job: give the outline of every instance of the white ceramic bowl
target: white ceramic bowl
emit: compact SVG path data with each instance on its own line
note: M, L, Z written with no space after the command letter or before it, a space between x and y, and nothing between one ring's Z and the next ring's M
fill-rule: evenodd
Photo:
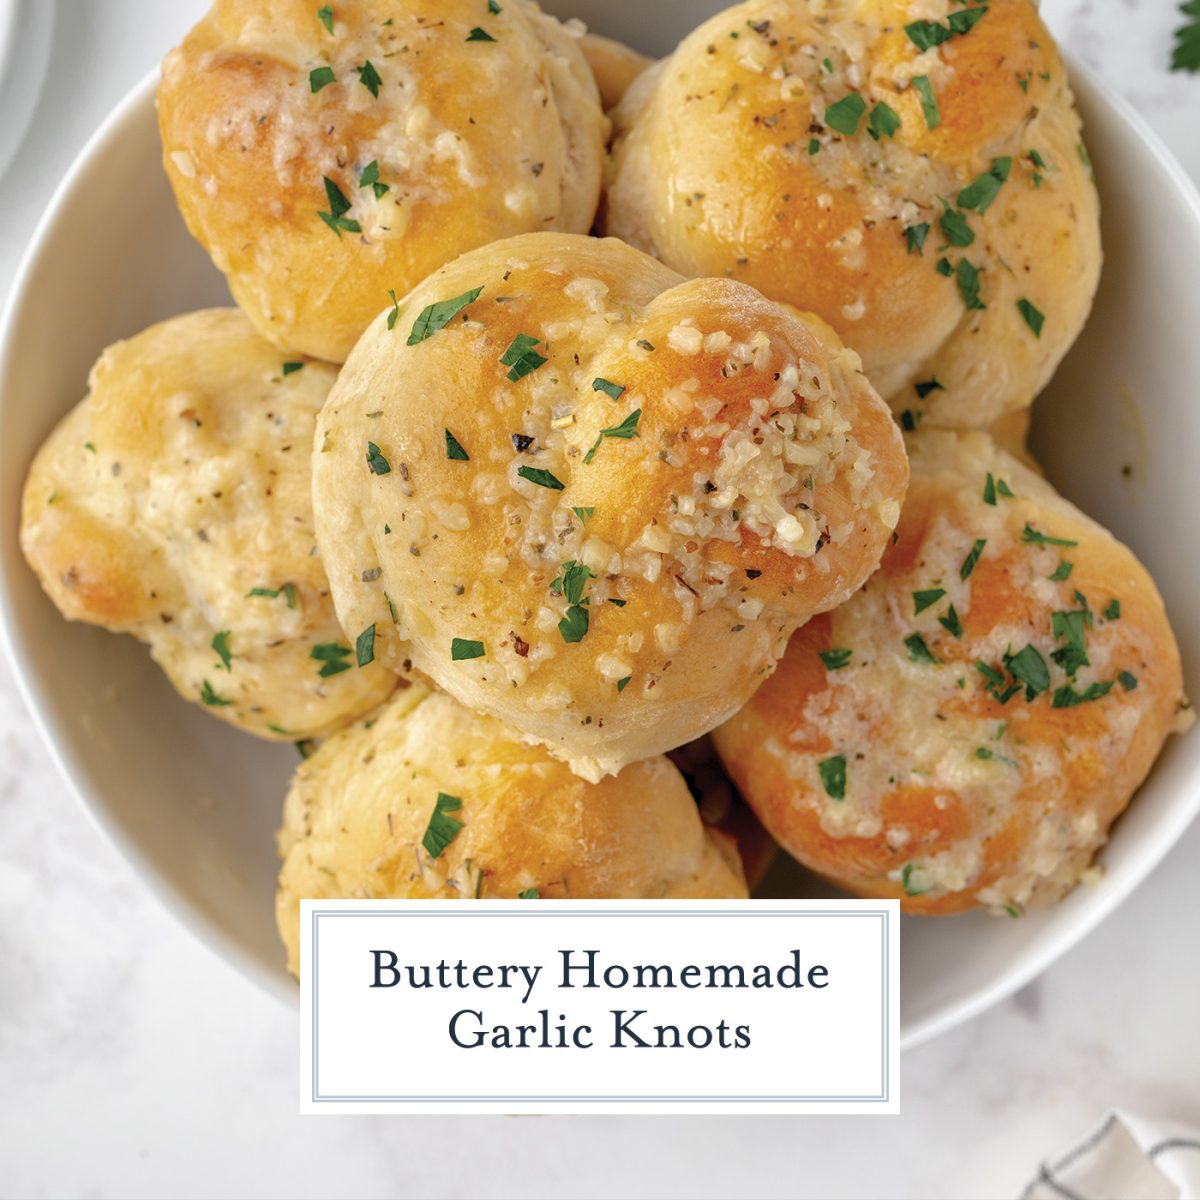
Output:
M20 491L29 461L51 426L83 396L88 369L104 345L175 313L229 300L222 279L186 233L161 170L150 77L107 120L76 161L37 230L9 302L0 348L0 614L8 646L29 706L63 774L97 820L184 923L259 982L294 1003L273 925L274 831L295 753L291 748L265 745L232 730L178 697L139 643L61 620L21 559L17 542ZM1107 261L1093 319L1037 410L1036 449L1056 485L1130 544L1155 573L1175 623L1192 692L1200 691L1200 568L1195 553L1196 462L1200 462L1200 336L1200 199L1159 141L1129 109L1076 67L1074 77L1102 195ZM1151 872L1200 808L1200 735L1174 740L1112 837L1100 885L1079 889L1055 909L1012 922L974 915L904 923L901 1027L908 1047L974 1014L1025 983L1089 931ZM574 0L569 10L654 52L666 49L718 3L696 0ZM816 895L821 887L786 869L768 881L771 890Z

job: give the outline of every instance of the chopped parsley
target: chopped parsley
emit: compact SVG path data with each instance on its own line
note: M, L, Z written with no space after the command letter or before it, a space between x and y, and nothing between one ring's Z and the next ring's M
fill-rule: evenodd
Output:
M535 371L549 360L534 350L541 340L520 332L499 360L501 364L510 367L507 377L510 382L516 382Z
M846 668L849 664L852 657L853 651L847 648L833 648L826 651L819 652L819 657L827 670L834 671Z
M481 27L478 26L471 29L465 40L467 42L495 42L498 40Z
M966 35L987 12L987 5L956 10L950 14L945 25L935 20L918 20L906 25L904 29L912 43L922 52L941 45L955 37Z
M904 639L904 643L907 648L910 661L938 665L940 662L929 648L922 635L915 633Z
M328 177L324 175L323 179L327 198L330 208L329 212L319 211L318 216L340 238L342 230L355 233L361 233L361 225L356 221L343 215L350 210L351 204L336 184Z
M391 472L390 464L376 443L368 441L366 458L370 471L377 475L385 475Z
M294 746L302 759L306 759L312 756L317 750L317 743L312 739L303 739L294 742Z
M390 186L379 181L378 160L374 160L361 171L359 179L359 187L372 186L376 199L379 199L390 190ZM394 293L389 292L393 297L394 303Z
M1073 563L1066 560L1061 560L1054 573L1047 578L1051 581L1058 582L1065 581L1069 578L1073 569Z
M906 895L910 897L914 897L925 894L928 889L918 887L916 883L913 881L912 876L916 868L914 863L906 863L902 870L901 877L902 886Z
M594 574L588 566L575 560L564 562L560 575L551 583L551 591L566 598L569 604L576 605L583 603L584 590L588 581L594 578Z
M923 255L923 248L930 229L928 222L922 222L905 228L904 232L906 239L908 254Z
M325 87L336 82L334 71L328 65L311 70L309 76L311 93L318 93Z
M959 291L967 310L982 310L987 308L986 304L979 299L980 278L978 269L965 258L959 261L956 271L956 278Z
M1115 620L1120 619L1121 613L1121 605L1119 599L1113 598L1105 609L1103 615L1106 620Z
M619 695L628 685L631 682L632 676L626 676L616 682L616 688Z
M200 691L200 697L203 703L207 706L219 707L230 706L234 703L231 699L222 696L215 691L206 678L202 683Z
M247 593L245 598L259 597L272 598L277 598L280 593L280 589L275 589L263 587L254 587Z
M317 17L325 27L328 33L332 34L334 31L334 14L331 6L327 4L316 11Z
M447 427L444 431L447 459L451 460L462 461L469 461L469 455L461 444Z
M945 277L951 277L954 273L954 268L947 258L943 256L937 262L935 268L937 272Z
M483 641L466 639L454 637L451 644L451 661L459 661L470 660L484 657L486 652Z
M487 5L489 13L496 15L500 14L502 11L500 4L495 0L488 0ZM536 898L536 890L534 893L534 898Z
M282 375L286 377L302 369L306 364L301 361L290 361L282 363Z
M935 390L945 390L943 385L933 376L929 380L916 382L913 387L919 399L924 399Z
M1128 692L1135 690L1138 686L1138 681L1136 677L1126 670L1122 670L1118 675L1118 679L1125 691Z
M913 593L914 609L914 616L935 604L947 594L942 587L918 591Z
M626 389L623 385L619 385L602 378L595 378L592 385L593 391L601 391L608 395L612 400L619 400Z
M356 659L358 667L362 668L374 661L374 651L376 632L376 627L374 623L361 631L356 640Z
M986 545L986 539L977 539L960 567L960 578L964 581L968 579L973 572L979 560Z
M229 648L229 641L233 631L225 630L215 634L211 643L211 647L221 660L219 667L231 673L231 660L233 656Z
M394 289L389 289L388 294L392 305L387 317L387 329L390 331L394 330L400 311L398 301Z
M1030 644L1015 655L1005 654L1003 661L1006 668L1012 676L1026 687L1026 699L1031 702L1036 696L1049 688L1049 672L1046 662L1038 650Z
M1044 314L1026 298L1019 298L1016 303L1017 308L1023 318L1036 337L1040 338L1044 322Z
M1200 72L1200 0L1187 0L1178 7L1188 20L1174 31L1175 43L1173 49L1170 69L1192 73Z
M847 771L846 766L846 759L844 754L838 754L820 761L817 765L818 771L825 791L830 798L836 800L843 800L845 796Z
M517 473L520 477L538 486L557 491L564 490L564 484L550 472L544 469L520 466Z
M1057 640L1064 640L1065 644L1052 652L1051 657L1067 675L1073 677L1081 666L1090 664L1086 649L1086 631L1092 622L1092 614L1085 609L1073 611L1055 611L1051 615L1053 637Z
M1083 692L1077 691L1070 683L1057 688L1052 697L1052 707L1057 709L1075 707L1084 703L1096 701L1107 695L1113 686L1113 681L1092 682Z
M982 215L995 199L1002 185L1009 178L1013 159L1009 156L994 158L988 171L980 175L970 184L959 192L957 202L961 208L972 209Z
M1019 685L1009 685L1005 674L982 660L977 660L975 664L976 669L987 680L985 691L1002 704L1006 704L1020 689Z
M962 639L963 629L959 617L953 604L952 603L949 607L945 616L938 617L939 623L953 636L957 639Z
M914 432L925 414L919 412L915 412L909 409L904 409L900 415L901 426L905 431Z
M359 76L361 84L371 93L374 98L378 98L380 87L383 81L373 64L369 60L365 60L363 65L354 69Z
M588 632L589 624L588 610L580 605L572 605L559 623L558 628L564 642L572 644L581 642Z
M318 673L321 678L326 678L350 669L350 664L347 660L351 653L350 648L337 643L323 643L312 646L309 658L322 664Z
M859 123L867 107L866 102L858 92L850 92L846 96L827 107L824 116L825 124L836 131L851 137L857 133Z
M605 438L614 438L628 440L638 436L638 424L643 411L639 408L630 413L619 425L601 430L596 441L586 454L583 461L586 465L591 463Z
M583 526L586 526L591 517L594 516L595 506L575 506L572 510Z
M876 141L882 136L892 138L901 126L901 119L894 109L884 102L880 101L872 108L868 120L868 132Z
M429 822L422 838L422 845L432 858L436 859L440 857L464 827L464 823L452 814L462 810L462 799L439 791Z
M588 602L584 595L587 584L595 576L590 568L574 559L564 563L560 574L551 585L551 590L565 598L569 606L567 613L559 623L559 631L565 642L574 643L581 641L588 631L589 619L585 606Z
M410 346L417 344L429 338L446 327L450 322L479 297L483 290L482 286L454 298L434 303L422 310L413 326L406 344Z
M815 138L810 138L808 145L808 156L815 156L821 150L821 144L819 140Z
M970 246L975 240L975 236L964 214L957 210L947 206L939 219L939 225L948 242L953 245L960 247Z
M537 888L531 888L523 890L519 893L517 898L523 900L536 900L540 898L539 892ZM495 0L489 0L490 5L495 3ZM499 7L497 4L494 11L499 11Z
M913 76L912 83L919 95L923 114L927 128L932 131L941 125L940 111L933 90L932 85L927 75Z
M1009 903L1004 906L1005 913L1012 919L1019 919L1023 914L1019 906L1013 903Z
M283 586L283 591L285 595L288 609L295 609L296 605L296 589L293 583L288 583Z
M1043 534L1030 524L1026 522L1022 534L1022 542L1041 545L1051 545L1066 548L1072 548L1077 547L1078 543L1072 540L1057 538Z
M994 507L997 503L997 496L1008 498L1016 498L1004 478L997 479L989 472L986 477L983 493L983 502Z
M974 749L974 757L982 761L998 761L1014 767L1017 765L1014 760L987 747L981 746Z

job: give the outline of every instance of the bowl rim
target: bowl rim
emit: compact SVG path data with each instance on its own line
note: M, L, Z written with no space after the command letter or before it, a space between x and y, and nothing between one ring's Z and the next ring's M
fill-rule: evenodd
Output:
M88 791L76 755L66 742L56 739L50 706L41 704L43 689L36 666L17 636L9 569L0 555L0 641L24 705L62 781L96 828L127 862L151 894L186 931L216 957L288 1005L298 1007L299 995L247 950L228 937L222 927L192 904L122 823L111 814L108 804ZM0 317L0 396L7 394L18 319L26 292L38 272L47 249L48 235L69 202L79 176L91 169L103 156L111 139L126 125L132 115L153 102L161 73L157 66L140 79L107 114L78 151L55 188L23 252Z
M299 989L248 950L238 945L214 919L192 904L99 795L91 796L75 751L55 736L55 720L32 658L17 637L10 572L0 557L0 639L20 695L57 772L92 823L129 864L159 903L200 943L221 960L293 1009L299 1005ZM1091 933L1152 873L1200 812L1200 787L1181 791L1176 801L1148 831L1137 859L1073 919L986 983L901 1029L900 1048L908 1051L970 1020L1023 987ZM135 84L92 132L56 186L22 254L0 317L0 397L8 392L8 378L16 349L16 326L30 283L39 273L49 239L82 174L93 168L132 116L153 102L161 70L156 67ZM1074 90L1086 89L1089 99L1106 107L1147 148L1190 211L1200 231L1200 190L1163 140L1131 103L1071 54L1063 51Z

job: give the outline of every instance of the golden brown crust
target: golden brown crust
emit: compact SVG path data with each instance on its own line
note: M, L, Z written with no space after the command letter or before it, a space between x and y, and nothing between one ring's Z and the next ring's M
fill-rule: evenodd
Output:
M879 571L848 604L797 631L777 672L736 717L713 734L723 761L770 832L803 864L858 894L901 898L905 911L939 915L983 904L999 913L1055 901L1076 883L1154 761L1167 735L1185 721L1179 652L1154 584L1132 553L981 434L928 433L910 438L913 480L894 544ZM844 799L832 795L819 765L835 771L839 754L845 762ZM1087 662L1071 659L1072 626ZM979 540L985 542L972 569L963 568ZM1015 671L1005 654L1024 655Z
M343 642L312 530L310 450L317 413L335 378L333 367L278 352L234 309L218 309L173 318L107 349L92 370L89 395L62 421L35 457L25 487L21 532L22 549L46 591L64 616L133 635L145 642L182 695L247 732L282 740L329 733L385 699L396 681L378 665L321 678L310 652L315 644ZM220 633L230 657L227 667L212 645ZM284 375L284 360L299 365ZM247 595L258 587L274 595Z
M747 893L736 853L724 836L704 827L683 778L664 757L628 766L619 776L590 785L491 718L473 715L448 697L415 684L398 692L372 721L338 733L299 767L286 800L279 847L283 862L277 892L277 919L292 971L298 973L299 903L302 898L511 899L532 888L544 899L645 898L745 898ZM463 826L443 854L433 859L421 843L440 792L462 801L452 815Z
M991 0L971 30L922 53L904 31L904 24L972 11L948 0L749 0L712 19L683 42L677 53L640 77L614 113L615 134L605 228L688 275L728 275L824 317L862 356L867 375L896 410L914 409L933 425L977 428L1030 403L1076 337L1089 311L1100 267L1098 204L1063 63L1031 0ZM829 127L826 110L853 93L862 96L864 112L853 135ZM995 166L1006 179L980 213L962 192ZM967 309L957 272L977 268L982 309ZM870 137L872 113L881 102L900 120L895 133ZM941 123L929 129L916 79L928 79ZM1045 319L1038 337L1017 308L1020 300L1031 302ZM922 254L910 251L908 229L927 227ZM949 203L955 243L940 224ZM913 384L939 382L921 398ZM935 269L944 258L952 274Z
M331 33L307 0L219 0L165 62L158 100L164 163L187 225L226 275L235 298L266 338L341 363L370 319L387 305L389 288L401 296L437 267L463 251L512 234L545 228L587 232L597 207L607 124L577 38L527 0L512 0L492 15L475 0L371 0L335 6ZM334 212L326 177L349 203L347 212ZM310 81L311 71L332 70L334 82ZM478 26L495 40L467 40ZM341 219L336 230L320 218Z
M646 256L615 241L539 233L489 246L446 266L405 300L390 329L381 315L344 367L319 423L313 482L318 529L340 618L350 634L374 624L383 659L399 671L413 665L469 707L501 717L592 778L697 737L734 712L768 672L789 631L812 614L844 601L875 567L898 513L908 468L894 423L848 353L822 322L769 302L742 284L720 280L686 282ZM406 345L427 306L480 292L447 327L414 345ZM521 377L500 361L520 336L535 339L533 369ZM471 657L454 659L455 638L470 644ZM383 461L367 461L372 444Z

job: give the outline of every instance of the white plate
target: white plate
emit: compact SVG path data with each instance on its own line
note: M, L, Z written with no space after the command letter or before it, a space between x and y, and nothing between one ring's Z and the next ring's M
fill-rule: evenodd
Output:
M152 77L145 80L105 122L70 171L36 233L10 300L0 347L0 610L5 638L27 701L61 771L95 818L186 925L263 986L295 1002L273 926L274 831L295 752L243 736L180 699L136 642L61 620L22 561L16 540L20 491L29 460L56 420L82 397L89 367L104 345L173 314L228 300L223 281L185 231L159 164ZM1200 461L1200 293L1200 199L1158 140L1128 108L1075 66L1073 73L1103 199L1107 262L1093 320L1038 409L1037 447L1052 481L1131 544L1156 575L1181 638L1187 678L1194 693L1200 680L1200 576L1195 535L1196 463ZM1102 884L1078 890L1054 910L1008 922L977 915L903 923L902 1025L903 1045L911 1046L978 1012L1029 980L1097 924L1153 869L1200 808L1200 736L1174 740L1113 836ZM704 4L575 1L572 12L597 11L599 30L619 34L621 11L650 50L671 42L668 20L685 32Z

